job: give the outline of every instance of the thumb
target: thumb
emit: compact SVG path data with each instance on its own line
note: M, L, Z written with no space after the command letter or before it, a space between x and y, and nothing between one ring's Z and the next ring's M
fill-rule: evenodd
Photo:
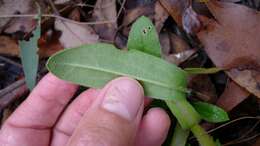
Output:
M142 116L144 105L144 94L142 86L135 80L126 77L122 77L112 81L105 86L101 91L97 98L93 104L85 114L79 124L68 143L69 146L84 146L82 145L94 146L98 145L103 146L130 146L134 145L136 133Z

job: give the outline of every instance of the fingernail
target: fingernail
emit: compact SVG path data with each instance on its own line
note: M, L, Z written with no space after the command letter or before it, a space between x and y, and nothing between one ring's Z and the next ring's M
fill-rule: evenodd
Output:
M135 80L125 77L121 77L111 82L110 88L109 86L106 92L105 90L104 99L102 105L102 107L106 110L116 114L130 121L134 120L144 99L144 95L142 86Z

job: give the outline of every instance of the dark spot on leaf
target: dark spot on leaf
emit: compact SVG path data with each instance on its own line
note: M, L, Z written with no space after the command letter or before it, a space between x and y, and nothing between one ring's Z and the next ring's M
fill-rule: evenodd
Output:
M148 33L146 32L148 32L146 28L145 28L142 30L144 35Z
M151 30L153 28L150 26L148 26L148 30Z

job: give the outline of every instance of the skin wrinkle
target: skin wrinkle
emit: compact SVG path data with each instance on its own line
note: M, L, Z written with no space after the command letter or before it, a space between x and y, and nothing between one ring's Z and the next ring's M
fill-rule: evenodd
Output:
M53 131L54 132L52 133L57 132L57 134L62 134L68 137L71 137L72 134L71 133L61 129L62 128L56 127L55 127Z
M3 129L7 127L9 127L17 129L29 129L42 131L41 130L43 131L46 130L51 130L52 128L52 126L37 125L31 125L31 124L27 126L28 125L20 125L17 123L12 123L12 121L8 121L8 123L7 121L3 127L2 127Z

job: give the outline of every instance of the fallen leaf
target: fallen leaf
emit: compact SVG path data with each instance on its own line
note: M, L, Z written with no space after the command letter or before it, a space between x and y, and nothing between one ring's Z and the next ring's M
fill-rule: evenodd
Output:
M161 4L166 10L171 15L178 25L178 26L182 26L182 18L183 14L185 11L190 5L190 0L159 0L159 1Z
M63 48L59 42L58 39L54 38L53 37L50 41L46 41L45 37L46 35L46 33L42 35L38 42L39 48L39 56L40 58L44 58L48 57L57 52L60 50L64 49ZM20 54L20 50L18 45L17 40L10 38L12 37L4 36L0 36L0 54L11 56L20 57L19 54Z
M1 1L0 2L0 14L3 15L26 14L35 14L37 13L37 9L35 4L33 0L3 0ZM0 32L3 31L6 33L23 32L31 32L36 23L33 18L13 18L9 17L11 18L1 18L0 23Z
M195 49L191 49L187 43L179 36L178 36L173 33L169 33L168 31L164 31L160 33L159 37L162 50L162 57L169 62L177 65L181 64L189 58L196 53L196 51Z
M73 20L76 21L80 21L80 10L78 8L74 8L76 9L73 9L71 13L70 13L68 17Z
M116 21L117 17L116 5L116 1L114 0L97 0L97 1L94 8L92 18L93 16L94 21L114 21L114 22L103 24L94 25L94 28L97 33L98 35L99 33L100 38L105 39L103 40L113 41L116 34L117 29L117 25Z
M153 3L151 4L143 5L136 7L132 9L128 9L126 12L126 13L125 17L124 15L123 26L127 26L133 22L139 17L143 15L150 17L153 17L155 5Z
M196 33L197 32L201 29L202 25L200 21L199 16L193 9L190 5L188 8L186 8L182 15L182 22L183 28L187 33L192 34Z
M196 33L197 32L201 29L202 26L200 20L199 15L193 10L192 5L192 1L190 0L159 0L159 1L161 4L168 12L175 21L179 27L182 27L187 33L192 34Z
M249 95L250 93L248 91L241 87L237 84L234 82L232 81L228 83L225 90L224 91L217 101L216 105L222 108L226 111L228 112L230 111L240 103L246 99Z
M217 97L216 90L214 85L210 79L208 75L197 75L193 76L190 76L189 81L189 85L187 86L195 91L201 93L199 94L204 96L198 96L198 98L204 101L214 103L216 101Z
M259 146L260 144L260 137L258 137L256 141L253 145L254 146Z
M208 55L217 67L223 68L227 69L227 74L237 83L241 86L245 88L250 92L259 97L260 97L260 69L259 71L260 63L260 48L259 50L260 42L259 40L260 36L260 27L258 27L260 20L260 13L256 11L245 6L231 3L227 3L214 1L210 1L207 5L209 9L212 13L216 20L210 19L205 19L203 20L205 27L205 29L199 32L197 35L199 39L203 44Z
M189 50L191 49L189 45L188 45L186 41L184 41L184 39L177 35L173 33L169 33L170 38L170 42L174 53L180 53L184 51Z
M18 56L20 52L19 49L19 47L17 41L9 37L5 36L0 36L0 54L8 55L13 56Z
M126 13L123 20L122 26L124 26L123 30L122 31L123 35L128 36L129 34L129 32L131 27L130 23L131 24L138 18L142 16L146 16L150 18L152 21L154 16L155 11L155 7L154 3L148 3L150 4L141 5L137 5L137 7L131 9L127 9L126 12Z
M39 54L40 58L45 58L49 57L59 51L63 49L63 47L59 41L59 34L56 32L49 33L51 32L49 31L45 32L45 33L41 35L41 37L38 42L39 50Z
M160 32L162 28L164 23L168 17L169 16L168 12L164 9L165 8L161 6L160 2L156 1L154 10L155 12L154 17L155 25L157 32Z
M95 32L92 27L91 27L87 25L81 25L70 22L58 20L56 18L55 23L55 28L63 33L59 39L64 48L70 48L79 46L83 44L90 44L98 42L99 38L99 37Z

